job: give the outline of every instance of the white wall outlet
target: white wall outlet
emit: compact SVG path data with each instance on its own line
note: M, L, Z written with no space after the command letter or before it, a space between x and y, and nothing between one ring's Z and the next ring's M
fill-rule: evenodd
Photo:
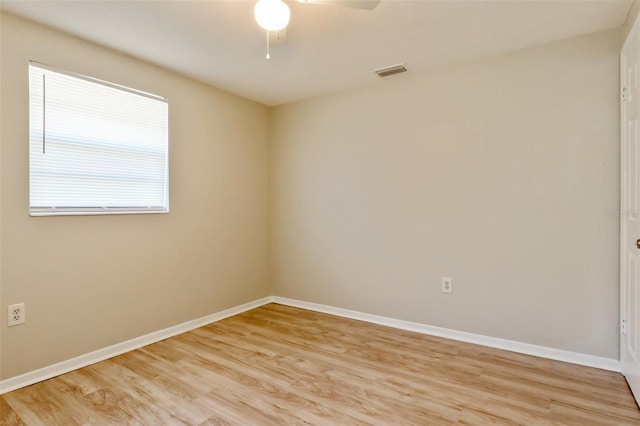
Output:
M8 305L8 326L13 326L25 323L26 319L26 312L24 303L20 303L18 304Z
M451 277L442 277L441 280L441 289L443 293L453 293L453 281Z

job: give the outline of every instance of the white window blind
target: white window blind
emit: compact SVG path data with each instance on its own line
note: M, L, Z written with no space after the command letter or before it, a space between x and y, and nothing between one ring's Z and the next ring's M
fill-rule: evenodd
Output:
M60 71L32 62L29 67L30 113L30 215L168 212L168 103L164 98L90 78Z

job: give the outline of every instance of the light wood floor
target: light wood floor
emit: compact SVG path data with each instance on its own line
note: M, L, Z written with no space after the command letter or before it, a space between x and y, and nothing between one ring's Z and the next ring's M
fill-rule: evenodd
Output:
M40 383L3 395L0 399L0 423L8 425L142 424L149 425L191 424L234 425L308 424L321 425L445 425L450 424L497 425L640 425L640 413L621 374L517 354L384 327L274 304L251 311Z

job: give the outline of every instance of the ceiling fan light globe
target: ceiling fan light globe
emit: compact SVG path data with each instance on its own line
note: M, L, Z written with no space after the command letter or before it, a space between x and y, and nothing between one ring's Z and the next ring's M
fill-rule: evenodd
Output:
M281 0L259 0L254 8L255 19L259 26L268 31L278 31L283 29L288 25L290 17L290 8Z

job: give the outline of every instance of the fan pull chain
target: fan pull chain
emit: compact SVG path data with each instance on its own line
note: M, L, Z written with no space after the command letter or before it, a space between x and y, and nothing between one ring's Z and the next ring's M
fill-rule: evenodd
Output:
M270 59L270 46L269 39L270 39L269 35L269 31L267 29L266 33L267 39L267 48L266 59Z

